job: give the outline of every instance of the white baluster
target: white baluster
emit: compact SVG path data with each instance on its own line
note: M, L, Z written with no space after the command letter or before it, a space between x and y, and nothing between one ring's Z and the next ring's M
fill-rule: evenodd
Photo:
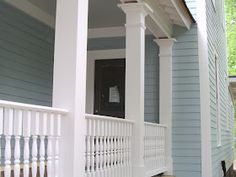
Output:
M48 177L53 177L53 156L52 147L54 131L54 115L52 114L50 114L48 128L48 140L47 155L47 171Z
M95 165L94 167L95 161L95 156L94 158L95 154L95 146L94 142L95 138L95 129L96 123L95 125L95 121L93 118L92 122L92 126L91 129L92 127L91 132L91 172L93 177L95 172L94 169L95 171Z
M47 118L48 114L47 113L43 113L42 122L41 130L40 139L40 177L44 177L45 175L45 137L47 134Z
M129 176L131 177L132 176L132 172L131 159L131 154L132 144L131 146L132 138L131 140L133 129L132 131L133 127L131 124L129 127Z
M130 124L127 124L126 129L126 164L127 172L126 176L129 177L129 130Z
M108 121L105 120L104 123L104 176L107 177L108 177Z
M107 151L107 165L108 167L107 172L109 177L111 177L110 168L111 170L111 123L109 120L107 126L108 132L107 137L108 135Z
M60 161L59 154L60 156L60 151L59 147L60 147L59 143L61 135L61 115L59 114L57 115L56 124L56 129L55 136L56 134L55 141L55 177L59 177L59 165Z
M122 123L119 122L117 125L117 164L119 168L118 171L118 176L120 176L120 168L121 164L120 157L120 135L121 131L120 128L122 124Z
M14 158L14 177L20 177L20 137L22 136L23 116L23 111L21 110L15 110L14 123L14 129L15 141Z
M162 129L162 136L163 148L162 146L163 150L163 154L162 152L163 156L163 167L166 167L166 161L165 156L166 158L165 148L166 150L165 145L165 130L166 130L164 126Z
M31 111L26 111L26 116L23 117L23 128L24 144L24 166L23 171L24 177L29 177L29 159L30 155L29 144L31 128L31 121L32 115Z
M162 155L163 151L163 140L162 127L159 127L159 132L158 130L159 138L158 150L159 154L158 152L159 160L159 168L162 168L163 166L163 153Z
M110 153L111 155L110 156L111 170L111 177L114 177L114 123L115 122L111 121L110 128L111 142L111 147L110 145L111 150Z
M86 170L87 177L90 177L91 175L91 127L92 129L91 123L91 119L88 119L87 122L87 129L86 144L86 163L87 161Z
M123 173L123 169L124 167L122 165L122 135L121 137L122 133L122 126L126 125L122 122L120 122L118 128L118 156L119 170L120 168L119 172L119 176L123 176L122 175L125 177Z
M118 175L118 169L117 156L118 152L117 141L118 138L117 133L117 127L119 123L120 122L114 122L113 132L114 136L114 152L113 150L114 154L113 158L114 168L114 176L117 177Z
M127 128L128 124L124 124L124 135L123 133L124 137L124 177L127 177L128 174L126 173L128 173L127 168Z
M105 142L104 133L104 122L105 121L101 120L100 133L100 150L99 148L100 154L100 165L101 177L104 177L104 140Z
M13 109L11 109L5 108L4 117L4 132L6 141L5 150L5 163L4 176L6 177L10 177L11 175L11 144L11 137L13 134L13 115L14 117Z
M118 140L117 144L118 148L118 157L119 171L119 176L122 176L122 153L121 155L122 152L121 147L122 149L121 145L122 137L121 136L121 132L122 132L121 128L123 125L123 123L119 123L118 126Z
M2 159L1 152L2 146L2 142L3 128L3 124L4 112L2 107L0 107L0 159ZM1 160L0 162L1 164Z
M159 129L162 127L155 127L154 142L155 140L155 154L156 158L155 159L156 163L155 161L156 167L157 169L158 165L157 167L158 158L159 154L158 155L159 151L158 153L158 147L160 147L160 141L158 137Z
M95 155L96 169L96 173L98 177L100 176L100 151L99 153L100 145L99 139L100 137L100 130L99 132L100 128L100 120L96 120L95 131L95 145L96 143L95 151Z
M38 161L37 157L38 153L37 144L37 140L39 133L39 118L40 114L39 112L35 112L35 119L32 120L32 127L31 132L33 141L32 146L32 169L31 167L32 171L32 177L36 177L37 175L37 159Z
M124 175L124 155L125 151L124 146L124 129L125 123L122 123L120 135L121 139L121 144L120 142L121 148L121 173L123 177Z
M108 173L110 177L112 177L112 172L111 174L112 166L112 132L111 134L112 128L112 123L110 120L108 123L108 131L109 129L108 134L109 139L108 137L109 141L108 142L108 162L109 166L108 169L109 173Z

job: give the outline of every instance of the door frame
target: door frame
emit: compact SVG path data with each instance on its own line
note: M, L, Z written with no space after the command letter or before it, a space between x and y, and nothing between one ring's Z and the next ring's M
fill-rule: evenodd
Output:
M108 50L96 50L88 51L87 56L87 73L86 92L86 113L90 114L94 114L94 84L95 76L94 78L95 70L95 61L97 60L101 60L108 59L106 60L113 59L124 59L126 58L125 49L112 49Z

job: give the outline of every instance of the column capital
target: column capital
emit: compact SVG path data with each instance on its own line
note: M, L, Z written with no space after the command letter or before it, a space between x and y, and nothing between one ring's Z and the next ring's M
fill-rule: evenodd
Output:
M126 14L133 13L141 13L145 16L149 15L148 14L153 12L153 11L149 5L145 3L127 3L123 4L118 4L118 8L119 6Z
M162 47L170 47L168 46L172 47L174 43L175 41L176 43L176 39L172 38L167 38L165 39L154 39L154 43L155 41L160 47L164 46Z
M172 38L168 38L166 39L154 39L154 42L156 42L160 49L160 53L159 56L162 57L171 57L172 55L172 48L175 41L176 43L176 39Z

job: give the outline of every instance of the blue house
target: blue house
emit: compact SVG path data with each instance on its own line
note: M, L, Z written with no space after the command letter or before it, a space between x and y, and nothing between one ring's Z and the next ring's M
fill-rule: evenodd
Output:
M3 177L38 177L149 177L153 176L198 177L220 177L229 175L233 162L234 137L233 133L235 89L235 80L229 82L227 71L226 38L224 7L224 0L120 0L39 0L0 0L0 155L1 159L0 170Z

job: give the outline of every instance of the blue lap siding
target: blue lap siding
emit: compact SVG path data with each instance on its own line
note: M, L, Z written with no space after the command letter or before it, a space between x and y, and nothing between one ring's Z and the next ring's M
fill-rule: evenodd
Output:
M173 172L176 177L201 177L201 140L200 113L200 94L199 71L198 51L198 47L197 26L195 25L188 31L179 27L175 27L175 34L177 42L175 42L173 49L173 103L172 126L172 139L173 143L172 147L173 163Z
M0 19L1 23L0 28L0 99L19 102L51 106L52 88L53 61L54 53L54 30L32 18L20 11L6 4L2 1L0 1Z

